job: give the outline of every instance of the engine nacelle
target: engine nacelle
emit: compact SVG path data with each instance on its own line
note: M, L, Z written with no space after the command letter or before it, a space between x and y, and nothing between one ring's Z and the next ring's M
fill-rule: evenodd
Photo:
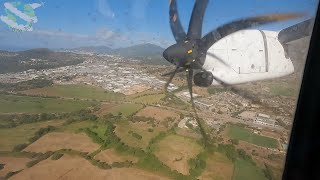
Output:
M207 71L203 71L203 72L198 73L194 75L194 81L195 85L202 87L207 87L211 85L212 85L213 80L213 76L212 73Z

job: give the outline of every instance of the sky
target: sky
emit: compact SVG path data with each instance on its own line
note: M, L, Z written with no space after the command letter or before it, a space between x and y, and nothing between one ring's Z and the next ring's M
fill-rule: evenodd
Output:
M0 21L0 49L12 50L38 48L49 48L53 49L62 48L71 48L85 46L108 46L114 48L123 47L145 43L152 43L164 47L175 43L169 24L169 0L42 0L20 0L19 2L27 4L36 3L42 4L42 6L34 10L36 16L38 20L32 27L32 31L24 32L14 32L4 22ZM306 14L302 18L260 27L259 29L271 30L278 31L284 28L314 16L316 11L318 0L215 0L210 0L205 14L203 26L203 35L209 32L219 26L230 21L246 17L271 13L299 12ZM190 17L195 0L177 0L180 20L186 32ZM17 2L17 0L0 0L0 16L6 16L4 2Z

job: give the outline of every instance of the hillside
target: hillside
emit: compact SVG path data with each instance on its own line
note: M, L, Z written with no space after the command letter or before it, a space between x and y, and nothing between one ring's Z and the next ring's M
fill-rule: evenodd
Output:
M71 53L59 52L55 52L48 49L40 48L38 49L33 49L25 51L16 52L0 51L0 73L19 72L24 71L30 69L36 69L36 70L52 68L60 67L70 65L78 64L85 61L80 57Z

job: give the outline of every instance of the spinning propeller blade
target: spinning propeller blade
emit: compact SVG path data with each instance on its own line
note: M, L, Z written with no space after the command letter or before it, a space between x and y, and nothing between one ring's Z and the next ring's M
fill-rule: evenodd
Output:
M184 31L180 21L178 13L176 0L169 0L170 5L169 10L170 26L174 37L177 42L180 42L185 40L186 38L186 33Z
M201 47L206 51L215 43L221 39L235 32L249 28L255 27L275 22L278 22L292 19L296 18L301 17L304 15L300 13L285 13L283 14L275 14L260 16L246 18L237 20L223 25L210 32L207 34L201 39L202 43Z
M209 145L208 144L208 139L202 124L200 119L197 114L196 108L194 103L193 94L192 80L193 76L193 69L191 68L186 71L187 82L190 96L190 100L192 105L192 108L196 117L195 118L200 129L201 134L204 139L205 146Z
M206 8L207 8L208 0L196 0L191 17L189 25L188 33L187 35L188 39L199 39L201 38L203 21L204 16Z
M173 73L172 73L170 77L165 85L165 92L167 92L167 89L169 85L172 81L172 80L180 67L178 66L177 66Z

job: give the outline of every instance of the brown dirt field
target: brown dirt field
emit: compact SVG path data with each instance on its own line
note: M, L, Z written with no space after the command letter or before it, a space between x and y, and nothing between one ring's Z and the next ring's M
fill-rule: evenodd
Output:
M237 148L240 148L246 151L246 153L250 154L250 155L252 154L252 150L256 150L254 151L259 154L259 157L268 157L266 156L272 152L273 151L271 151L266 148L254 145L250 143L243 141L240 140L238 146L237 144Z
M128 95L131 95L143 92L151 88L151 87L143 85L135 85L133 86L129 89L122 94Z
M90 179L99 180L99 179L104 180L106 179L111 180L127 179L134 180L139 180L143 179L150 180L156 180L169 179L149 172L138 169L132 168L116 168L109 170L104 170L92 165L91 163L86 160L76 156L75 157L64 155L60 160L54 160L48 159L39 163L32 167L24 170L11 178L13 180L37 179L54 180L86 180Z
M93 142L92 142L90 138L83 134L61 133L63 132L53 132L55 133L50 133L45 135L35 142L30 145L26 148L25 147L24 151L33 152L41 152L43 153L49 151L54 151L62 149L71 149L80 151L85 152L92 152L96 150L100 147L99 145Z
M159 159L161 161L171 168L171 169L176 170L181 173L185 175L189 175L189 167L188 160L195 157L196 155L200 153L201 149L201 146L197 144L194 140L180 136L174 135L169 135L159 142L157 147L155 151L155 154Z
M108 149L101 152L94 157L96 159L107 163L109 164L113 164L111 163L116 162L133 161L131 162L136 163L138 160L139 159L133 156L127 155L123 155L117 152L113 149Z
M111 108L115 106L114 104L107 103L105 104L101 104L100 108L95 114L98 116L102 116L109 113Z
M199 178L201 180L217 179L222 180L230 180L232 179L233 169L233 164L227 157L222 154L216 152L216 153L208 155L208 157L206 163L207 163L206 168Z
M139 111L136 115L137 116L153 117L154 118L159 121L163 121L165 119L169 117L178 119L179 117L180 116L176 113L172 111L164 109L157 107L153 107L149 106Z
M0 157L0 162L1 164L5 164L4 168L1 170L0 171L0 177L4 177L7 173L11 172L18 171L25 168L26 163L30 161L32 159L26 158L8 157Z
M272 132L264 131L262 131L261 135L268 137L274 138L275 139L279 139L280 137L280 135L276 133Z
M207 88L200 87L196 86L195 85L193 90L195 91L193 92L201 96L209 96L210 94L208 92Z

